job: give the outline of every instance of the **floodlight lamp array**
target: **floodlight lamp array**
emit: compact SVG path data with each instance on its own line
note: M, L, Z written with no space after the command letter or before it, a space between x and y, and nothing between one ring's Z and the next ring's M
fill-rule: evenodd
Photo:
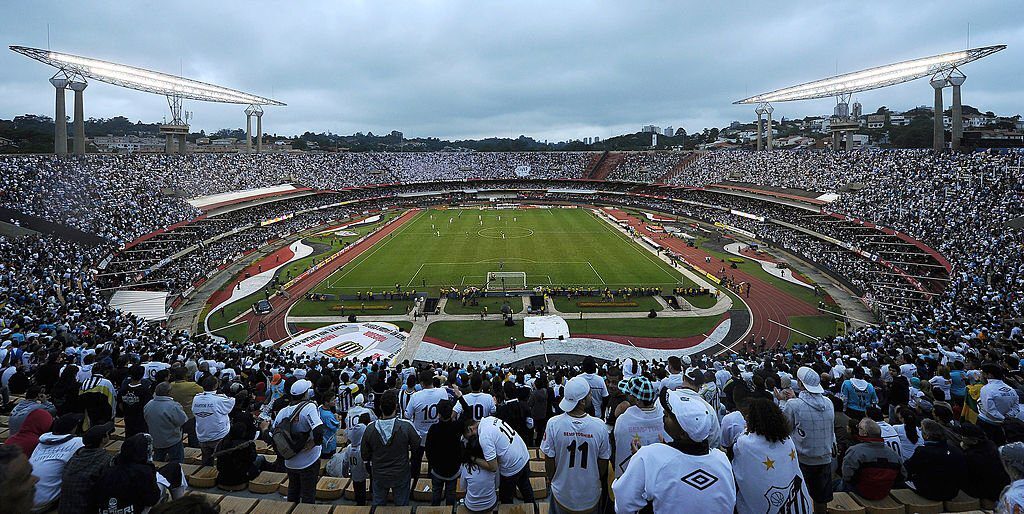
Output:
M940 73L949 72L957 67L1005 49L1006 45L995 45L930 56L862 70L772 91L734 102L734 104L750 104L768 102L778 102L831 97L850 94L893 85Z
M282 102L220 86L136 67L59 52L19 46L9 46L11 50L69 73L76 73L87 78L131 89L174 97L203 101L226 103L284 106Z

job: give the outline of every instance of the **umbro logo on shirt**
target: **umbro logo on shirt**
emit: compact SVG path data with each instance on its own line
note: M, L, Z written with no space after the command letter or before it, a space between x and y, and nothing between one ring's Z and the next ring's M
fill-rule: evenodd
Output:
M683 483L702 491L714 485L719 479L715 476L701 469L697 469L681 479Z

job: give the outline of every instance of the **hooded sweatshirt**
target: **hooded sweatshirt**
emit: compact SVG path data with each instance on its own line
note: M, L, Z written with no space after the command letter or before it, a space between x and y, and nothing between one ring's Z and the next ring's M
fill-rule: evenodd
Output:
M141 433L125 439L114 463L101 474L92 492L91 503L99 514L133 514L140 513L147 507L155 505L160 499L161 493L157 483L155 468L151 460L152 442L149 434Z
M49 431L52 424L53 419L50 413L42 409L37 409L30 412L21 425L20 429L3 444L10 445L15 445L20 447L26 456L30 456L37 445L41 435Z
M842 386L840 393L840 397L842 398L847 409L862 413L866 411L867 407L874 405L878 403L878 399L873 385L865 380L856 378L852 378L845 381Z
M364 461L372 464L372 474L373 478L387 484L397 484L403 481L407 483L411 480L411 474L409 454L420 445L420 438L413 425L407 420L395 418L373 421L365 431L361 443L361 455Z
M802 391L798 397L782 402L780 406L792 428L792 438L797 451L800 463L806 465L820 465L832 463L832 449L835 442L833 405L830 400L819 394Z

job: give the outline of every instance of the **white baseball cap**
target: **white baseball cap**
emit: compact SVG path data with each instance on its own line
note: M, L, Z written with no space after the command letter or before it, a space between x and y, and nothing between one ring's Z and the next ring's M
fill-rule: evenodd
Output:
M803 389L811 393L822 394L824 390L821 385L820 375L814 370L805 366L799 368L797 372L797 377Z
M576 376L568 381L564 386L563 393L563 397L558 406L566 413L576 408L578 402L588 397L590 393L590 386L586 379L581 376Z
M623 361L622 370L622 374L625 379L631 378L639 374L639 366L636 360L632 358L628 358Z
M666 394L669 407L673 415L680 426L694 442L706 441L713 429L714 416L707 403L687 396L677 392L671 391Z
M290 391L291 395L296 396L304 395L312 386L312 382L308 380L302 379L303 380L298 380L291 385Z

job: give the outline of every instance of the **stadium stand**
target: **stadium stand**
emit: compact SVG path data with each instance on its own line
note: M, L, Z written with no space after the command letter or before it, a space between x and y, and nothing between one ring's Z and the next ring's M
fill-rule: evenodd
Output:
M108 243L93 246L48 235L0 236L0 428L0 501L6 508L88 513L100 506L117 509L165 508L199 501L237 512L328 512L367 512L363 505L392 503L415 512L453 512L453 496L474 511L551 510L636 512L651 502L655 510L831 512L1012 512L1024 508L1024 415L1021 411L1024 285L1021 232L1005 225L1024 214L1021 153L943 154L892 150L853 152L712 152L700 154L629 153L607 167L590 153L381 153L209 156L92 156L77 160L25 155L0 159L0 206L99 236ZM884 323L813 343L646 361L597 362L586 357L540 365L420 363L302 357L265 347L170 330L107 307L104 288L156 280L177 293L242 252L271 239L371 210L459 199L481 185L530 198L634 206L749 230L845 279L881 312ZM325 192L245 207L209 219L182 198L286 183L300 184ZM839 194L832 203L802 201L783 189ZM148 234L177 224L164 236L128 255L126 246ZM26 465L39 480L33 492L24 486ZM606 176L608 183L577 182L589 173ZM277 224L260 226L261 220L302 212ZM137 260L148 260L145 273L134 273ZM715 188L742 180L743 189ZM515 176L526 165L531 177Z

